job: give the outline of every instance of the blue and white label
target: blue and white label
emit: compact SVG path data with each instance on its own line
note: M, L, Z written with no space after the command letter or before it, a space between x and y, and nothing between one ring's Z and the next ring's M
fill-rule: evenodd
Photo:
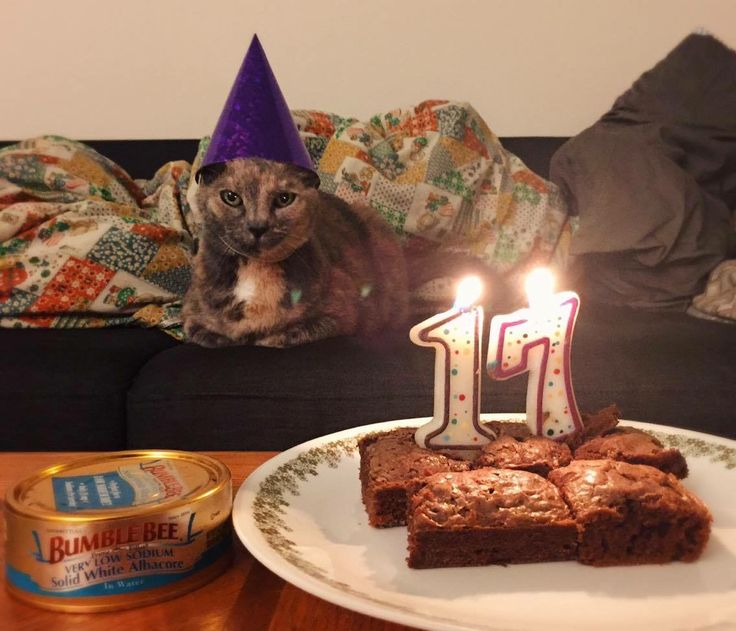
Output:
M135 501L135 489L115 471L97 474L52 478L52 484L56 509L62 512L74 512L82 510L88 510L122 508L134 505Z
M92 510L122 508L153 503L160 503L172 498L182 497L190 490L172 462L155 459L128 466L119 467L116 471L112 471L73 476L55 477L51 479L56 510L63 512L74 512L82 510Z

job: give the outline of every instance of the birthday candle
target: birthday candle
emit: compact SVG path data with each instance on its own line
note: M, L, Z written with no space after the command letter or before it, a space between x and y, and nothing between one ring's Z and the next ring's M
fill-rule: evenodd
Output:
M532 271L527 280L527 291L531 306L509 314L493 316L491 323L488 352L488 371L491 378L503 380L528 372L526 407L527 423L532 433L557 439L582 427L572 385L570 355L574 327L579 307L579 296L571 291L553 293L554 280L550 272L545 269Z
M410 338L416 345L435 347L434 415L432 421L421 427L415 432L415 440L419 446L429 448L447 448L470 449L479 448L493 438L494 434L480 425L479 418L481 383L483 308L474 305L481 292L481 283L477 277L468 277L459 284L456 303L452 309L436 315L413 327L410 332Z

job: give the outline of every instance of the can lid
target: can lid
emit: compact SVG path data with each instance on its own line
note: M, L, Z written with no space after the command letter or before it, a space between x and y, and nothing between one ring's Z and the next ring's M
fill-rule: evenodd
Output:
M46 468L10 488L6 497L6 510L26 516L65 521L84 521L107 520L167 510L207 497L230 485L230 472L222 462L208 456L189 452L140 450L109 453L91 456Z

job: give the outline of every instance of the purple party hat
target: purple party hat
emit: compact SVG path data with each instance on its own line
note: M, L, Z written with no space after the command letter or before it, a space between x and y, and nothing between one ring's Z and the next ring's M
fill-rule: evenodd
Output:
M219 119L203 161L202 167L239 158L260 158L294 165L313 171L314 165L301 139L288 107L258 38L254 35Z

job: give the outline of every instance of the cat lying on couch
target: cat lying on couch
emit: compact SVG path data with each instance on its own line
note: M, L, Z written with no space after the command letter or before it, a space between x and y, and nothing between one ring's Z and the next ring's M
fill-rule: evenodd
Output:
M293 165L256 159L239 159L202 168L196 202L204 218L199 250L193 264L193 281L183 303L184 330L189 340L210 347L234 344L256 344L264 346L287 347L337 335L368 335L394 324L405 324L408 314L408 278L401 247L396 236L372 208L349 204L336 196L318 191L319 177L314 173Z
M314 172L289 164L259 159L237 159L204 167L199 171L196 203L203 220L198 253L193 262L193 281L183 303L184 331L189 340L209 348L242 343L283 348L338 335L376 336L407 331L411 290L434 278L470 271L488 276L491 272L477 260L462 254L446 254L441 257L408 257L394 231L373 208L362 204L351 204L334 195L319 190L319 178Z

